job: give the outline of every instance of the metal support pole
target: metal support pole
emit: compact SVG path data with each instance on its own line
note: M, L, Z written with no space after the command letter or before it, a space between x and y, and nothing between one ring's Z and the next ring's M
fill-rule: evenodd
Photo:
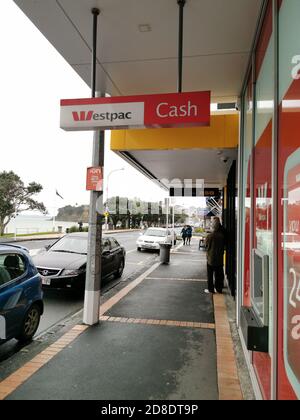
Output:
M109 179L109 175L111 174L108 174L106 182L107 182L106 191L106 199L105 216L105 229L107 233L108 230L108 208L109 210L108 203L108 191Z
M17 239L17 224L16 217L17 219L17 214L15 211L14 216L14 241L18 240Z
M183 57L183 13L186 0L177 0L177 2L179 6L179 32L178 53L178 93L182 93L182 77Z
M100 296L101 276L102 239L102 218L98 215L97 210L99 207L99 200L103 200L103 192L91 191L90 199L89 220L88 249L86 275L86 280L84 306L83 322L87 325L94 325L99 323ZM93 149L93 157L92 162L93 166L100 166L104 167L104 131L97 130L94 132ZM96 97L96 60L97 38L97 18L100 13L99 9L92 9L93 19L93 38L92 61L92 76L91 74L92 97Z
M175 232L175 205L173 200L173 205L172 220L173 236L173 242L172 240L173 244L171 245L175 246L176 235Z
M166 237L168 236L169 222L169 197L167 197L166 200Z
M100 13L100 10L96 8L93 8L91 12L92 12L93 16L93 36L92 57L92 63L91 84L91 93L93 98L95 97L96 91L96 75L97 55L97 29L98 17Z
M280 237L278 234L278 214L279 198L278 193L279 189L278 174L279 146L279 106L280 102L279 91L279 4L277 0L273 0L273 17L274 27L273 32L274 54L274 100L273 123L272 165L272 219L273 241L273 280L272 282L273 288L270 292L271 303L272 307L272 319L271 326L273 333L271 348L272 348L271 357L271 400L278 400L278 314L278 260Z

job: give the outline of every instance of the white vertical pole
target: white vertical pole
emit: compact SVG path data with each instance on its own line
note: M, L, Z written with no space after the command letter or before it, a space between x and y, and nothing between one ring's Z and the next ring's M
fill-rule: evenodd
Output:
M16 219L17 215L15 212L14 219L14 238L15 242L17 238L17 223Z
M109 180L110 172L107 177L106 195L106 203L105 214L106 212L105 217L105 230L108 231L108 214L107 216L108 210L108 190Z
M83 322L87 325L94 325L99 323L100 298L101 278L101 270L102 262L101 258L102 252L102 219L97 211L97 207L103 208L103 192L91 191L90 198L89 224L88 243L88 249L86 277L84 305ZM93 166L104 166L104 131L95 130L94 134L93 155Z
M55 225L56 213L55 215L56 209L56 191L54 197L53 213L53 219L52 217L53 222L53 226L52 229L54 233L55 231Z
M89 325L94 325L99 323L100 302L100 293L102 269L102 220L97 211L97 203L99 209L99 201L103 213L103 192L91 191L90 198L89 223L88 246L84 306L83 319L84 324ZM104 139L104 131L99 130L95 130L93 142L93 166L104 168L104 154L105 150ZM92 97L96 97L96 85L97 45L97 18L100 13L100 9L92 8L93 20L93 38L92 61ZM98 94L97 96L102 96Z
M166 200L166 237L168 236L169 220L169 197L167 197Z
M173 236L173 246L175 246L175 237L176 239L175 230L175 204L173 200L173 207L172 205L173 209L172 218Z

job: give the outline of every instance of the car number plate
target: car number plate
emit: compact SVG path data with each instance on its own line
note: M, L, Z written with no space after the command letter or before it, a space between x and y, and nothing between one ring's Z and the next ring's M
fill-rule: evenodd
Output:
M50 286L51 284L51 279L43 277L42 278L42 284L45 285Z

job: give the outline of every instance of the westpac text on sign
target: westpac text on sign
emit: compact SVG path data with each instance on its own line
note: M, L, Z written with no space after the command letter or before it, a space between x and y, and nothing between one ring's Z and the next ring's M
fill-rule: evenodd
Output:
M106 129L150 128L201 126L210 126L210 91L205 92L175 93L156 95L144 95L123 97L75 99L61 100L61 118L60 125L62 129L70 131Z

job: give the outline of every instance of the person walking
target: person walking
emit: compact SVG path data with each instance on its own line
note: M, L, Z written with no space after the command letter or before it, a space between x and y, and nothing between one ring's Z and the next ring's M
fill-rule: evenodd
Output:
M192 227L189 225L188 224L186 231L187 240L186 238L187 245L190 245L192 236Z
M209 234L206 239L207 261L207 269L208 285L208 289L205 289L205 293L210 293L214 294L216 290L216 292L221 294L224 286L224 277L223 260L226 240L225 235L225 231L222 226L218 217L214 217L212 224L212 233Z
M183 241L183 245L186 245L187 235L187 226L185 225L182 229L181 234Z

